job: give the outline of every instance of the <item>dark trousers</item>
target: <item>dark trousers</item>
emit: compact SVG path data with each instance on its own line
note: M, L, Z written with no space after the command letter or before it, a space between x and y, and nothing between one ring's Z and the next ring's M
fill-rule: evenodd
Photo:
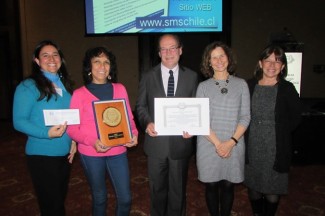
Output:
M188 167L189 159L173 160L169 158L158 158L148 156L148 169L150 189L150 212L151 216L180 216L185 215L186 211L186 185L187 181Z
M54 156L56 157L44 156L33 155L31 156L27 156L27 163L30 173L35 191L37 197L40 210L42 216L65 216L65 209L64 204L68 189L68 185L70 173L71 166L68 161L67 156Z

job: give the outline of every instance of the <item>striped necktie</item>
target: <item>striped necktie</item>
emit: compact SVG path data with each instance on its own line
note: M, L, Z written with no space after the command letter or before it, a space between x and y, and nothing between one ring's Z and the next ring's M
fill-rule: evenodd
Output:
M169 71L170 75L168 81L167 96L168 97L173 97L174 95L174 80L173 71L171 70Z

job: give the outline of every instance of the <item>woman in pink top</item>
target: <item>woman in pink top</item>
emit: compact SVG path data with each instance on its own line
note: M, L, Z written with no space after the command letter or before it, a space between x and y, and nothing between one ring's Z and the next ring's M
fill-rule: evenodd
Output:
M129 171L126 147L132 147L137 145L137 140L138 132L133 117L129 103L128 95L124 86L119 83L115 83L117 70L116 60L114 55L104 47L98 47L87 50L83 62L83 74L84 86L74 91L71 101L70 109L79 109L80 113L80 125L70 125L67 130L68 135L78 143L78 150L80 154L81 162L86 176L91 189L92 197L92 215L97 216L106 215L107 200L106 173L108 173L116 194L117 200L116 215L122 216L129 215L131 204L131 197ZM133 137L131 143L123 143L116 147L107 147L98 139L93 109L92 102L98 100L110 100L113 99L125 99Z

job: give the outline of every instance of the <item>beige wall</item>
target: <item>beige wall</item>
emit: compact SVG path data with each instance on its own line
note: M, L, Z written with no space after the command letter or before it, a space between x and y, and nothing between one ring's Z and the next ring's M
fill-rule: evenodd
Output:
M138 40L136 36L88 37L85 36L84 11L84 0L49 0L45 1L41 0L20 0L21 26L23 66L24 75L28 75L30 72L31 56L36 44L43 39L50 39L55 41L62 49L66 59L68 70L74 80L78 86L82 85L82 77L81 73L82 63L82 59L86 50L91 47L98 46L106 46L116 55L119 70L118 81L124 84L128 90L130 101L133 108L137 94L138 76Z
M282 31L285 27L289 29L298 41L305 43L303 57L302 80L302 97L309 98L314 97L325 98L325 73L319 74L313 72L313 64L325 64L325 15L323 11L325 7L325 1L317 1L307 2L303 0L273 0L269 2L258 0L243 1L237 0L232 0L232 19L231 44L238 58L238 72L241 77L247 78L251 77L259 53L267 44L270 34ZM139 75L138 39L136 35L131 36L85 37L84 10L84 0L20 0L22 53L24 75L28 74L30 69L30 57L36 44L43 39L52 39L58 43L64 52L68 64L68 68L78 86L82 85L81 68L81 60L86 49L93 46L104 45L108 47L116 54L119 68L119 80L127 87L132 106L134 107L137 94L138 79ZM190 55L203 52L201 46L197 49L192 44L186 43L184 55ZM198 65L200 61L199 56L194 59L187 56L190 65ZM204 42L199 37L196 41Z

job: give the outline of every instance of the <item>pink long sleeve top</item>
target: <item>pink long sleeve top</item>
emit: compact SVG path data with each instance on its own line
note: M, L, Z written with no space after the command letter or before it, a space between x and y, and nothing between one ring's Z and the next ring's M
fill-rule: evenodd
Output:
M92 103L93 101L100 100L92 94L91 95L90 91L84 86L76 90L75 90L72 96L70 106L71 109L79 109L80 115L80 125L69 125L67 129L67 133L72 139L78 143L78 151L82 154L89 156L109 156L121 154L126 151L126 147L122 145L120 146L114 147L104 153L97 153L94 147L95 143L98 138L95 121ZM112 83L113 89L113 99L125 99L132 132L132 134L138 136L138 131L135 124L129 101L127 92L125 88L122 84L118 83Z

